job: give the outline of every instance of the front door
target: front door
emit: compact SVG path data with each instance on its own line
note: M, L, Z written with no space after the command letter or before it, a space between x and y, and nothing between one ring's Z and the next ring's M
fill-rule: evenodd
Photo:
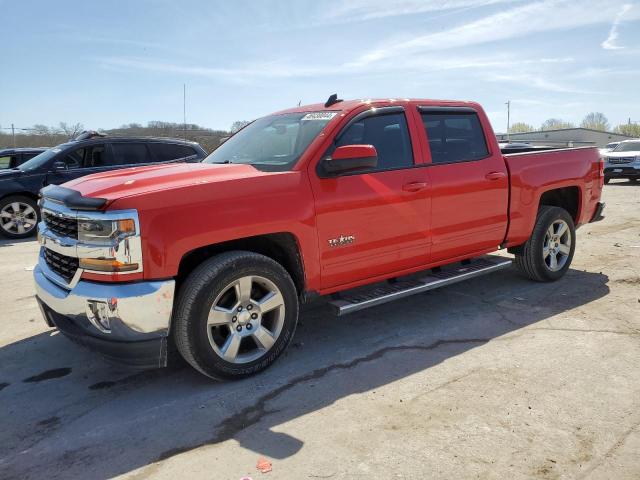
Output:
M67 152L59 158L55 158L55 163L62 162L65 168L52 169L47 175L46 180L46 184L51 184L58 185L83 176L104 171L111 169L110 153L104 144L95 144L77 148Z
M370 171L322 179L314 168L309 171L316 204L317 229L319 241L322 289L329 289L425 264L429 254L428 216L429 206L428 188L424 168L414 168L414 151L405 113L401 107L378 109L376 113L358 114L338 137L333 146L368 144L376 148L378 156L378 168Z

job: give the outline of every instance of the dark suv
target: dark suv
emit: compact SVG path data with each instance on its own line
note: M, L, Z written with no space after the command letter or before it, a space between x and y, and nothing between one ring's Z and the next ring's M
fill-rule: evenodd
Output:
M0 170L0 234L10 238L25 238L35 233L40 214L37 204L38 191L46 185L63 183L82 176L111 170L157 163L182 161L191 162L199 162L208 155L198 143L176 139L140 137L132 138L123 138L109 137L93 132L85 132L75 140L47 150L15 168Z
M7 148L5 149L0 149L0 169L10 169L17 167L48 149L46 148Z

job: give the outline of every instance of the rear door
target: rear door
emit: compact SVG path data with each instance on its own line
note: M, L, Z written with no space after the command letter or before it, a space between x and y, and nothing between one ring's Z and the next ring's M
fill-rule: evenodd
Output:
M418 151L415 125L408 122L403 107L384 107L359 113L341 130L333 144L322 156L330 155L337 146L361 144L375 145L378 155L378 167L370 171L345 174L335 177L327 177L312 164L309 173L316 204L316 218L319 241L322 289L327 289L412 268L427 263L429 251L428 216L429 202L425 168L417 168Z
M505 163L500 150L490 151L495 142L488 142L491 133L483 130L479 112L470 107L444 107L418 106L418 113L422 126L422 132L431 185L431 231L432 237L431 262L451 259L498 247L505 237L508 218L508 175Z

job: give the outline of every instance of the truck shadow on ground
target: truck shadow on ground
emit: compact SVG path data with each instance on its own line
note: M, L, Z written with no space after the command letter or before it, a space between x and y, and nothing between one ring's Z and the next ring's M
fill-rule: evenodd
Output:
M67 478L72 477L111 478L198 448L208 449L232 439L243 447L277 460L291 456L303 449L305 440L274 431L277 427L317 411L351 395L372 391L504 336L525 333L522 328L560 328L552 319L556 314L580 307L608 294L606 274L570 270L564 279L554 284L532 283L510 270L388 304L338 319L322 304L303 311L300 326L289 350L273 367L260 375L237 382L214 383L184 365L144 373L116 369L59 336L46 333L0 348L0 410L7 413L0 434L0 478Z

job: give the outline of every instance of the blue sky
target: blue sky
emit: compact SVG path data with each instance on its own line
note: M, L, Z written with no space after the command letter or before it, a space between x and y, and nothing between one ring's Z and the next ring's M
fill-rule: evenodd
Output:
M187 84L187 122L226 130L234 120L251 119L298 104L323 102L334 91L344 98L410 97L476 100L485 107L497 132L506 127L506 100L512 101L512 122L523 121L537 126L551 116L578 123L590 111L603 111L613 125L632 119L640 122L640 3L636 0L405 0L175 1L152 0L95 2L87 1L30 1L0 0L2 54L0 84L0 125L30 126L36 123L81 122L88 128L109 128L132 122L145 123L150 120L182 122L182 84Z

